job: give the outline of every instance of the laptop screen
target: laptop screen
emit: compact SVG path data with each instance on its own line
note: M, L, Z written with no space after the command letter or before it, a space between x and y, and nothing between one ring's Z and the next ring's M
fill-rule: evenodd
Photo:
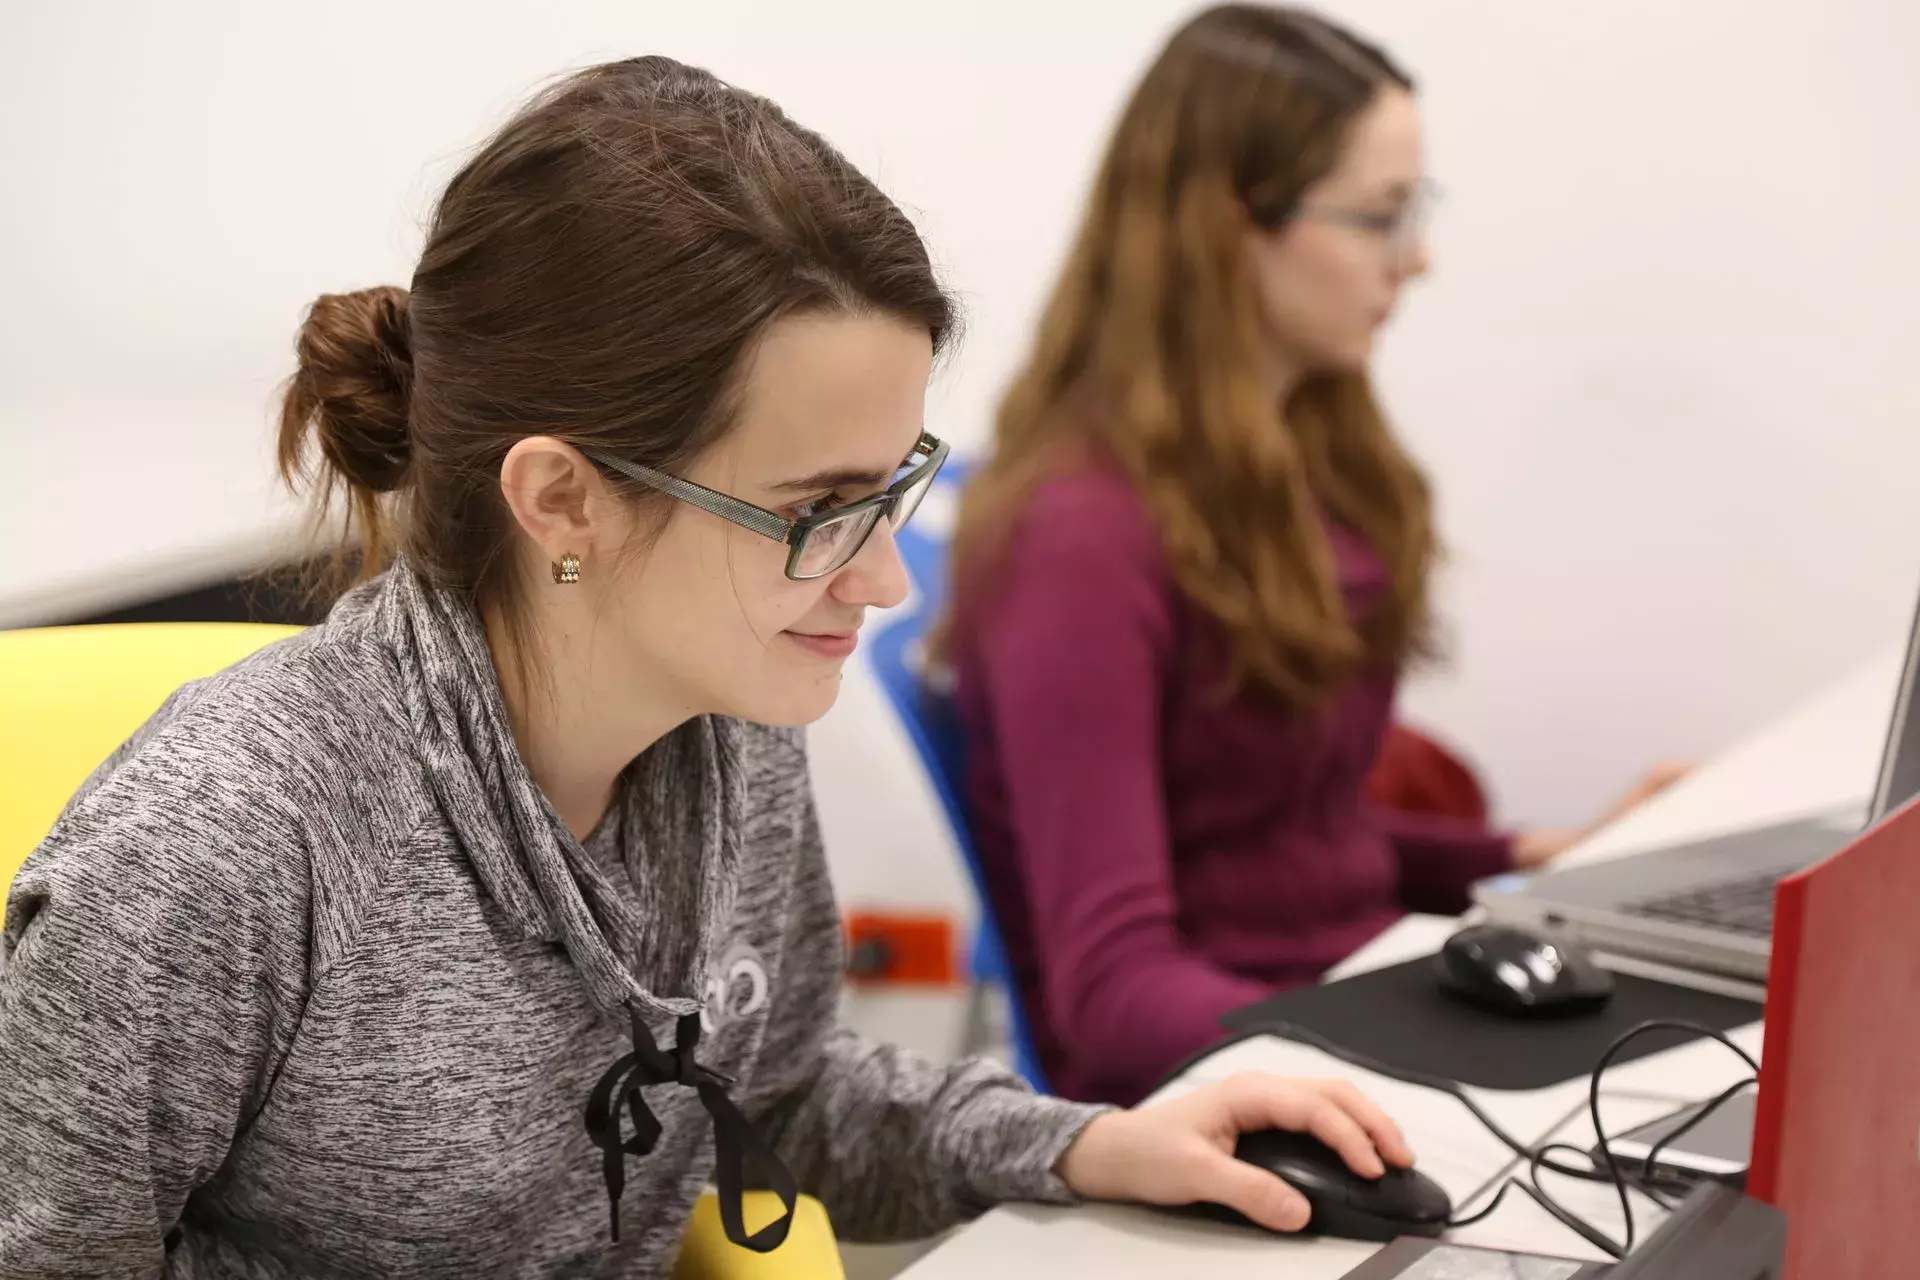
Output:
M1920 792L1920 715L1914 714L1917 672L1920 668L1920 612L1916 612L1914 623L1910 630L1904 664L1897 693L1887 742L1869 816L1869 825L1902 808Z

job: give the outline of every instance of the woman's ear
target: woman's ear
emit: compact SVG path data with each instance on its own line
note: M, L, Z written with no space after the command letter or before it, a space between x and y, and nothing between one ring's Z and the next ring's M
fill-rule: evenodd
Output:
M604 524L606 484L591 463L574 447L549 436L521 438L508 452L501 465L500 480L502 496L518 525L551 561L558 562L567 552L588 560L609 544L608 530L597 526Z

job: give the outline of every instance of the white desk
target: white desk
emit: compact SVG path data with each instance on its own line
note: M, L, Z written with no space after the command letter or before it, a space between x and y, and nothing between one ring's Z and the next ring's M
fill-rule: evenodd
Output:
M1890 653L1846 678L1569 855L1569 860L1596 861L1660 845L1867 802L1899 671L1900 654ZM907 1273L912 1279L1099 1276L1104 1280L1268 1276L1281 1280L1337 1280L1375 1251L1371 1244L1319 1239L1286 1239L1112 1204L1060 1209L1021 1205L999 1208L956 1234ZM1218 1053L1164 1091L1170 1093L1244 1069L1350 1077L1384 1103L1405 1128L1425 1171L1460 1201L1511 1168L1510 1156L1454 1099L1354 1070L1311 1049L1263 1036ZM1611 1131L1651 1118L1678 1103L1704 1098L1742 1078L1745 1068L1722 1047L1707 1041L1614 1067L1607 1075L1603 1112ZM1474 1091L1477 1099L1518 1138L1535 1143L1575 1114L1557 1137L1584 1148L1593 1137L1584 1113L1585 1079L1533 1092ZM1516 1192L1491 1219L1453 1235L1459 1242L1589 1258L1603 1256ZM1342 965L1335 977L1393 963L1434 951L1458 922L1420 916L1403 922ZM1569 1208L1618 1238L1623 1226L1613 1188L1548 1177L1548 1188ZM1636 1197L1635 1212L1643 1232L1659 1217L1651 1204ZM1757 1023L1733 1034L1750 1053L1761 1048Z

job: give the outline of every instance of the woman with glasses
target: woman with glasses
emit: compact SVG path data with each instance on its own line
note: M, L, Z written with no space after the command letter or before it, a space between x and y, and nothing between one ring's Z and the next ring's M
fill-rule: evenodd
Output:
M1302 1225L1305 1203L1279 1180L1230 1156L1239 1128L1309 1128L1366 1175L1412 1159L1388 1118L1342 1085L1250 1077L1131 1113L1040 1097L985 1061L940 1066L834 1026L843 956L798 728L828 710L868 609L896 604L907 590L892 531L911 516L947 451L922 429L925 384L954 319L911 222L836 151L764 100L662 57L576 73L525 107L464 166L439 200L411 286L321 297L303 326L279 435L282 468L351 519L348 589L323 625L179 693L90 779L12 887L0 975L0 1270L5 1277L652 1276L668 1272L694 1202L711 1178L728 1235L752 1249L780 1244L799 1191L817 1195L846 1239L924 1236L1004 1199L1222 1201L1278 1229ZM749 1223L744 1186L772 1187L789 1213Z
M1362 791L1391 714L1398 673L1428 652L1435 525L1427 483L1375 403L1366 368L1403 288L1429 267L1422 226L1430 196L1412 80L1379 49L1307 11L1234 4L1204 11L1171 38L1124 108L1029 357L1002 401L992 456L966 491L955 546L955 600L946 642L968 731L974 833L1049 1080L1064 1095L1128 1103L1144 1095L1172 1063L1220 1034L1220 1014L1321 974L1409 910L1459 912L1471 880L1546 858L1573 839L1569 833L1506 833L1368 810Z

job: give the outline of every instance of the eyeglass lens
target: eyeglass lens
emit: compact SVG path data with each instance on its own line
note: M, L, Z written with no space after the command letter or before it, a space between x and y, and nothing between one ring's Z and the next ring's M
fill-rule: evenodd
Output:
M883 513L887 514L894 529L903 527L917 510L934 481L930 466L926 474L901 493L888 512L886 503L850 512L846 517L826 521L812 528L794 560L793 573L800 578L818 577L841 568L859 553Z

